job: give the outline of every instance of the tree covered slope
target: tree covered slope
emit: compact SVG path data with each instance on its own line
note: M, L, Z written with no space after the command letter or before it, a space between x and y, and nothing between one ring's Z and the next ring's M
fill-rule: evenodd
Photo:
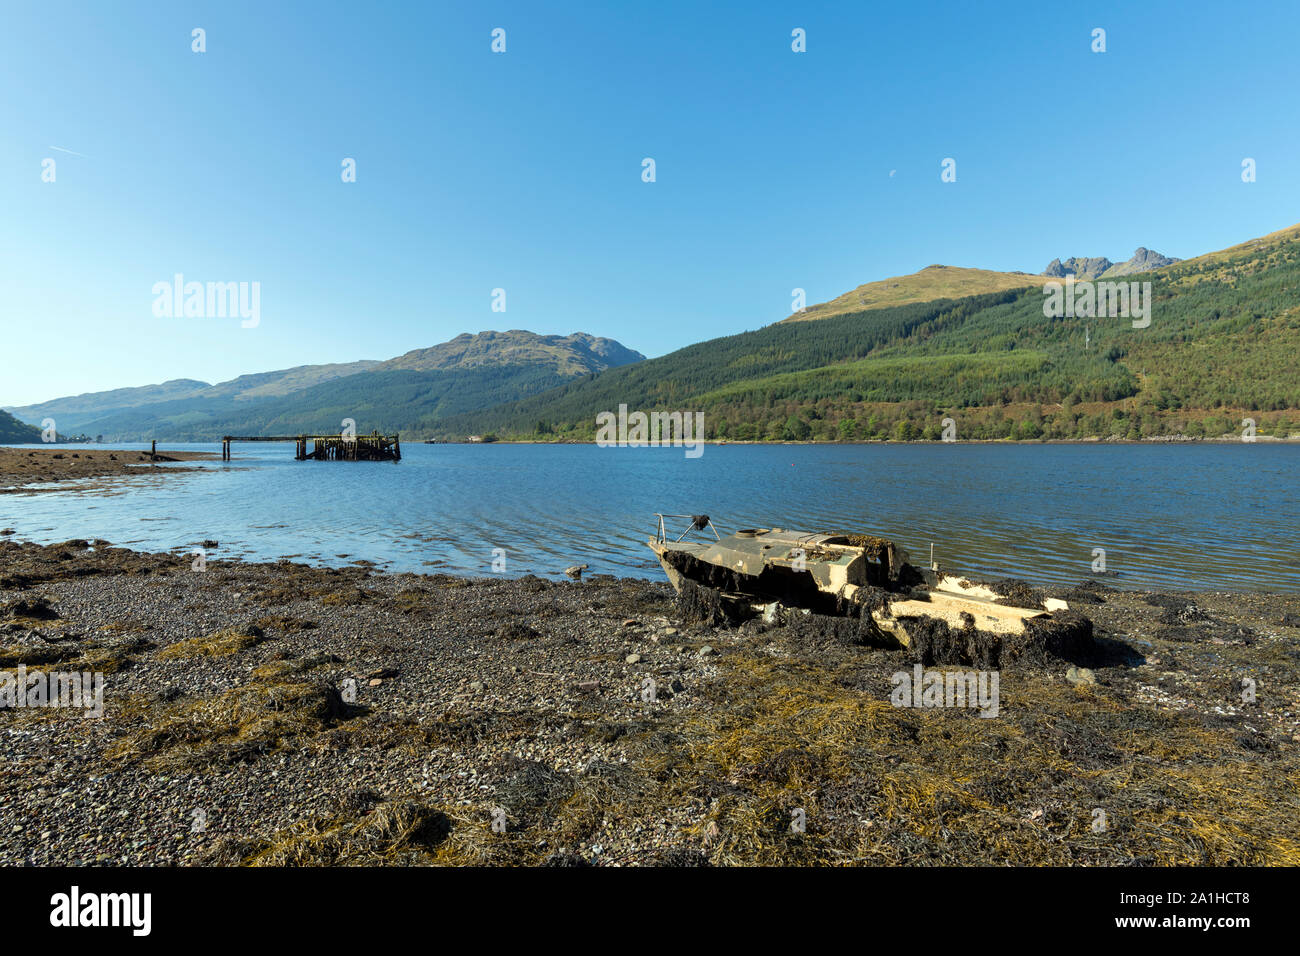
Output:
M846 311L813 321L786 322L690 346L669 355L574 382L521 401L448 418L438 426L442 434L491 431L507 436L592 437L596 413L617 408L705 411L708 436L741 440L907 438L940 436L944 418L952 418L960 438L1216 437L1241 431L1243 418L1253 419L1260 434L1287 435L1300 429L1300 226L1231 248L1123 279L1152 283L1153 309L1151 325L1137 329L1129 317L1048 318L1044 314L1044 291L1036 286L940 301Z

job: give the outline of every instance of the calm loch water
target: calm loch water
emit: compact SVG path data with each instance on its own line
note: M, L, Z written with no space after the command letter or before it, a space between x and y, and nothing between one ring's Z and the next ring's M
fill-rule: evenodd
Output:
M14 528L18 537L43 542L96 537L141 550L186 550L209 538L221 544L209 557L291 558L334 565L366 559L389 569L488 574L504 552L505 573L553 575L572 563L588 563L592 572L658 578L661 572L643 542L654 531L654 513L708 513L722 532L757 526L870 532L896 539L919 561L927 560L931 543L945 568L982 575L1011 575L1042 583L1073 583L1089 576L1099 548L1116 585L1300 592L1300 445L1244 444L1236 445L980 445L708 446L701 458L687 459L681 449L600 448L588 445L404 445L401 463L294 462L292 445L236 445L234 462L193 464L186 475L97 480L92 491L73 483L54 493L0 495L0 527ZM218 451L216 444L166 447Z

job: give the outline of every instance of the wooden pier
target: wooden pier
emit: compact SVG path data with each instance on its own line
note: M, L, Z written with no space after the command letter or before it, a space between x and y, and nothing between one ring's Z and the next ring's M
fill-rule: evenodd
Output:
M378 461L401 461L400 439L398 435L384 436L376 432L369 435L345 436L341 435L253 436L224 436L222 440L222 461L231 461L231 445L235 442L294 442L296 447L295 460ZM308 451L308 442L312 443L312 450Z

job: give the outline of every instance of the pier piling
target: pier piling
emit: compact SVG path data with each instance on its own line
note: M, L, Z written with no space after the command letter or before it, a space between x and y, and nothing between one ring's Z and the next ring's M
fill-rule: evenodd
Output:
M376 461L401 461L400 439L398 435L384 436L376 432L369 435L346 436L341 435L253 436L223 436L222 441L222 461L231 461L233 442L295 442L295 460Z

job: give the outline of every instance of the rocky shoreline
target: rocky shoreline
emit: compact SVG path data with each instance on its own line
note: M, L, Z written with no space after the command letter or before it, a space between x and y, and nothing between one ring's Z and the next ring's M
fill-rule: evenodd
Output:
M684 618L667 584L634 579L479 579L221 560L219 548L199 571L189 556L145 554L83 540L45 546L0 539L0 671L102 672L104 716L46 707L0 709L0 865L449 864L453 865L1010 864L1297 864L1300 815L1300 597L1282 595L1121 591L1096 582L1050 591L1092 618L1100 647L1096 660L1005 667L1000 673L1000 712L990 720L971 709L894 707L892 675L914 669L910 652L846 644L806 626L711 628Z
M208 460L217 460L218 456L207 452L129 450L46 445L38 447L18 446L0 446L0 494L43 490L38 483L52 483L70 480L115 476L165 473L178 470L167 466L175 463Z

